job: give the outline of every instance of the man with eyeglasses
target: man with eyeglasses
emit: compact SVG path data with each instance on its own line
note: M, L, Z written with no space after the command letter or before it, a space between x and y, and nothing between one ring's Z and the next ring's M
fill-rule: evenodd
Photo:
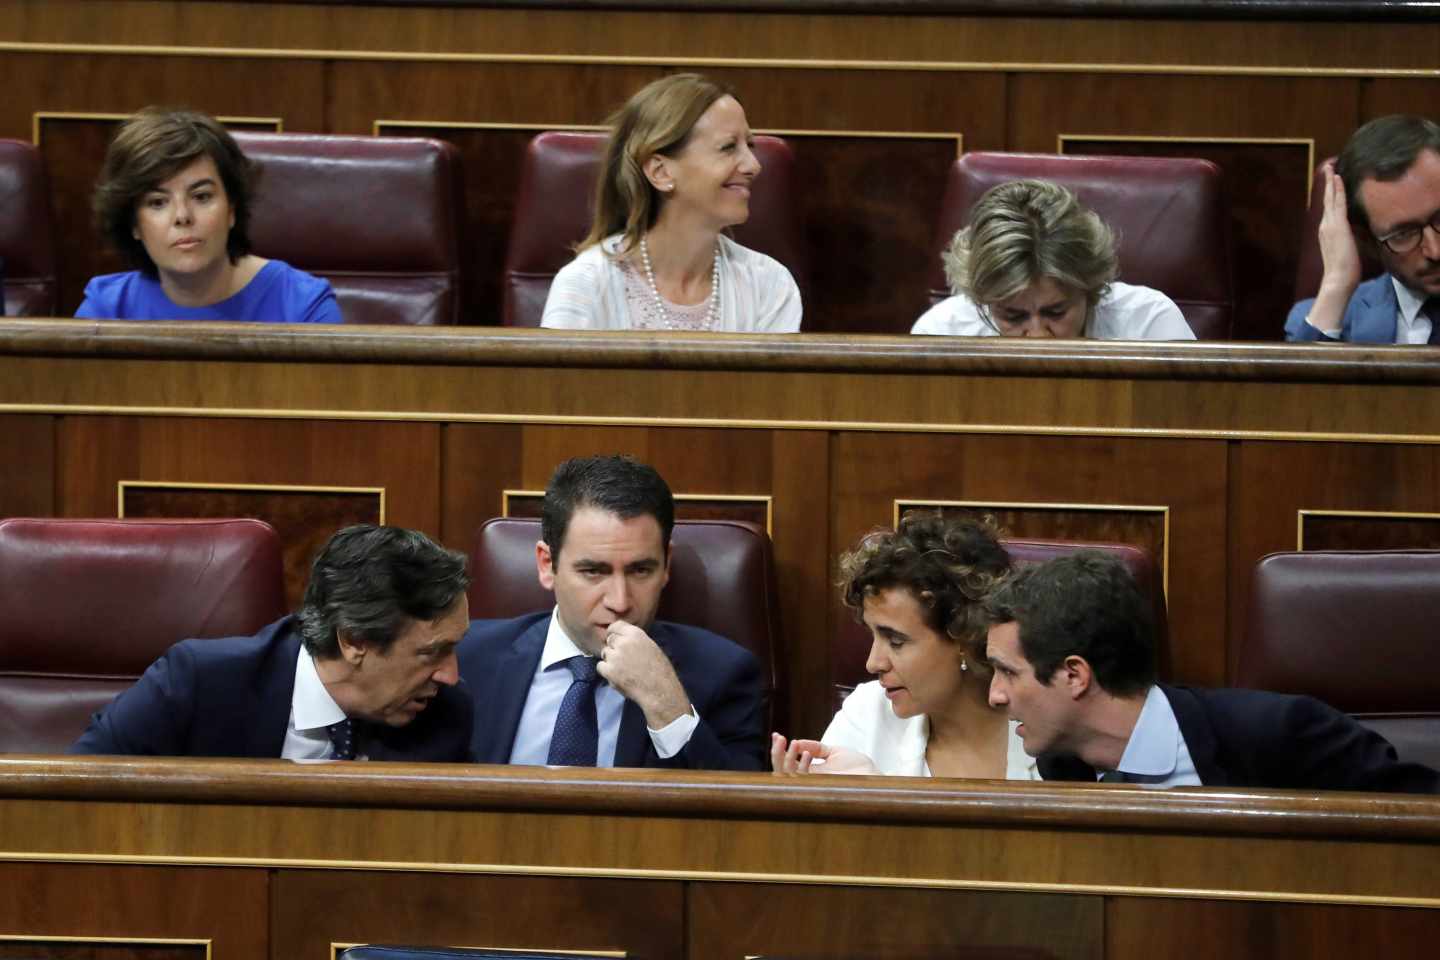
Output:
M1317 233L1324 267L1320 290L1316 298L1299 302L1292 309L1286 323L1287 340L1324 340L1395 344L1440 344L1440 125L1418 116L1391 115L1368 122L1354 133L1331 168L1326 168L1322 219ZM1361 283L1361 245L1378 256L1387 272Z

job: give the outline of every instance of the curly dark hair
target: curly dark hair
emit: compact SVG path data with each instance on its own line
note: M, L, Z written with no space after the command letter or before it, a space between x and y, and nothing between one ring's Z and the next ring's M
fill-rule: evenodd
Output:
M145 195L198 158L207 155L215 164L235 220L227 238L227 253L232 263L251 251L248 229L259 167L247 157L224 127L211 116L193 110L146 107L122 124L108 148L92 200L93 213L100 234L137 268L154 279L158 270L139 239L134 236L136 208Z
M981 603L989 592L1011 569L1011 560L998 541L999 532L992 518L946 516L938 511L918 511L903 516L896 530L880 529L867 534L854 549L842 555L839 566L842 601L860 620L866 598L897 587L909 591L922 606L927 626L952 641L962 643L978 665L984 663L984 641L987 624L981 612Z

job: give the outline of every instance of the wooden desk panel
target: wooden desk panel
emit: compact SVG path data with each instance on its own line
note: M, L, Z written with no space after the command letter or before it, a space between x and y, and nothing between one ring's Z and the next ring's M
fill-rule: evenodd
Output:
M120 481L351 487L384 490L387 521L421 528L466 551L480 522L501 512L503 490L540 488L563 457L619 450L655 462L679 493L770 498L794 732L818 735L830 719L830 647L843 616L832 587L836 557L867 529L892 522L897 501L989 503L1029 536L1134 536L1160 550L1169 581L1172 676L1188 683L1223 684L1241 647L1250 569L1264 553L1294 548L1299 509L1361 512L1329 535L1361 535L1365 512L1440 513L1440 390L1436 351L1422 348L1196 344L1047 343L892 337L567 334L527 330L375 328L277 329L264 325L147 324L8 320L0 327L0 445L13 455L0 486L0 513L113 516Z
M83 881L81 904L115 899L101 920L75 913L62 931L160 937L196 930L182 906L144 907L140 898L193 877L181 904L251 898L268 873L270 956L315 958L331 942L376 938L435 944L613 949L638 957L716 957L770 951L786 955L840 957L848 945L890 942L895 958L937 944L1037 946L1057 957L1136 957L1159 938L1176 941L1180 956L1248 955L1276 944L1314 943L1322 953L1375 936L1406 951L1440 932L1440 876L1433 863L1440 832L1440 798L1193 789L1164 792L1109 785L1018 784L890 778L781 778L763 775L388 764L294 765L286 762L14 757L0 760L0 867L6 878L37 892ZM249 944L268 932L252 918ZM552 919L561 904L572 904L563 924Z

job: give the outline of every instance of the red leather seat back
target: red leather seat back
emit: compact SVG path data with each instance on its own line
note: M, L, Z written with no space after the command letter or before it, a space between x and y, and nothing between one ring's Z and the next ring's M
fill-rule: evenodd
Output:
M600 160L607 134L600 132L544 132L532 139L525 157L506 259L502 303L503 323L509 326L539 326L553 276L574 257L574 248L588 233ZM808 276L803 233L799 214L793 153L784 140L770 136L756 136L755 152L763 167L752 191L749 220L731 231L737 242L775 258L789 268L804 296Z
M424 325L459 323L461 306L459 224L465 210L458 151L448 143L432 139L236 132L235 140L263 169L249 231L255 254L278 259L332 282L345 323Z
M0 666L0 752L61 752L81 734L90 715L123 690L171 645L186 638L247 635L285 614L280 543L274 530L258 520L125 520L5 519L0 524Z
M774 723L787 719L772 545L763 528L751 523L723 520L678 520L672 534L671 578L662 595L658 618L710 630L750 650L761 664L764 690ZM495 518L480 526L471 560L472 585L469 594L471 616L478 619L508 618L553 608L554 595L539 585L534 550L542 532L537 519Z
M4 260L3 316L54 316L58 311L57 259L46 175L38 150L28 143L0 138L0 259Z
M951 295L940 258L956 232L967 224L971 208L989 188L1016 179L1044 179L1065 186L1118 233L1119 280L1158 289L1176 302L1198 339L1228 339L1233 326L1234 298L1227 234L1227 217L1218 167L1201 159L1017 154L975 152L963 155L951 167L934 238L930 290L932 304Z
M1335 158L1331 157L1321 161L1314 171L1309 202L1299 242L1299 255L1294 290L1295 302L1317 296L1323 275L1323 266L1318 239L1318 227L1323 214L1323 204L1325 183L1324 172L1326 164L1334 164ZM1363 279L1368 279L1380 274L1384 268L1375 256L1361 243L1360 248Z
M1254 570L1247 631L1237 664L1236 686L1311 695L1361 719L1387 736L1404 758L1440 768L1440 676L1435 667L1440 646L1440 551L1411 550L1403 551L1315 551L1275 553L1261 559Z
M1168 626L1162 577L1148 552L1132 545L1113 543L1024 539L1004 539L1000 541L1016 566L1036 565L1084 549L1098 550L1120 559L1131 573L1143 594L1150 598L1160 668L1163 675L1167 670L1165 651ZM836 710L855 685L873 678L864 667L872 643L869 631L845 610L832 655L832 674Z

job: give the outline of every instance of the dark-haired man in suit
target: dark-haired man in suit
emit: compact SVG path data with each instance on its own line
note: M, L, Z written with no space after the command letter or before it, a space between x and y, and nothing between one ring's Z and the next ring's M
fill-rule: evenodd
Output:
M758 663L752 654L727 639L702 629L654 620L668 576L674 513L672 492L654 468L619 456L570 459L559 466L548 484L542 508L542 538L535 547L540 584L555 593L556 608L508 620L474 621L459 650L460 671L475 694L477 709L473 747L476 761L492 763L761 770L765 750Z
M1326 168L1322 218L1317 232L1323 264L1321 286L1317 296L1294 305L1284 328L1288 340L1333 340L1389 344L1440 344L1440 125L1418 116L1390 115L1369 122L1352 134L1332 169ZM1380 258L1386 273L1361 283L1361 246Z
M473 704L459 685L455 649L468 623L466 557L438 546L418 531L358 524L335 533L316 557L300 613L277 621L251 637L187 640L173 646L132 686L95 716L71 753L307 759L468 761Z
M1193 785L1440 793L1440 774L1426 766L1398 761L1393 747L1377 734L1317 699L1252 690L1179 687L1156 683L1154 639L1146 604L1124 564L1097 552L1085 551L1017 572L987 599L987 656L994 668L989 702L1005 709L1045 780L1120 781L1158 787Z

